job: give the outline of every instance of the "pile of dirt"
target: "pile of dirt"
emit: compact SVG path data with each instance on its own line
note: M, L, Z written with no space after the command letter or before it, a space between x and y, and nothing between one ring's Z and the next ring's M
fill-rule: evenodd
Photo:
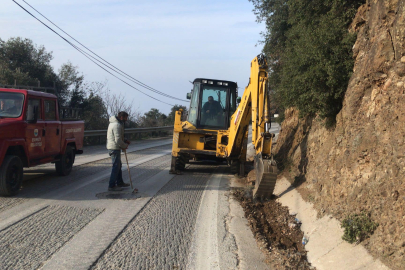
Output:
M239 201L245 212L245 215L254 234L256 239L261 247L264 248L269 262L272 266L272 269L314 269L307 260L307 252L302 242L304 234L300 229L301 224L294 216L289 214L288 208L283 206L274 200L269 200L261 202L253 200L251 194L244 189L236 189L232 192L235 199Z

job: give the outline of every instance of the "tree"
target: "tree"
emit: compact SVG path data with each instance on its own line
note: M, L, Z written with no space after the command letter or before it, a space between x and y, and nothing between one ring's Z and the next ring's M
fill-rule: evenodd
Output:
M105 106L104 102L100 96L92 91L91 90L89 96L86 100L87 105L84 110L83 115L83 119L85 119L85 130L91 130L106 129L109 123L108 119L108 115Z
M266 22L266 30L263 50L268 58L270 70L269 79L271 89L274 91L273 99L281 108L294 107L299 109L301 116L318 114L319 116L333 120L342 107L343 98L350 78L354 62L351 50L356 38L354 34L348 33L348 27L358 7L366 1L354 0L349 1L339 0L250 0L254 3L257 20Z
M163 126L167 117L165 114L161 113L158 109L154 108L152 108L149 112L145 113L143 117L142 118L142 126L145 127L156 127Z
M138 109L133 108L133 100L129 101L127 99L122 93L116 94L112 94L110 89L108 87L107 81L104 82L93 83L93 87L97 88L97 91L101 96L105 105L108 117L115 116L121 111L124 111L128 113L128 120L126 126L130 128L135 128L139 126L142 122L142 118L141 114Z
M60 103L67 106L78 107L83 103L86 95L86 91L87 85L84 80L84 75L79 73L78 66L73 65L69 60L67 63L63 64L59 70L58 77L59 78L58 83L58 88Z
M169 126L174 125L175 117L175 113L180 109L184 110L183 111L183 115L186 115L187 113L187 108L186 106L178 105L176 103L176 105L172 107L171 111L167 117L164 124L167 126Z
M18 85L36 86L40 80L40 86L53 87L55 84L60 105L81 109L81 117L85 122L85 129L105 129L108 125L109 117L113 115L117 115L119 111L126 111L129 115L128 127L136 127L140 124L142 117L138 110L133 109L133 101L129 102L123 94L112 94L108 86L107 81L87 83L83 74L79 72L79 68L70 62L63 64L60 68L57 75L50 64L52 57L52 52L47 52L44 46L37 46L30 39L16 38L10 38L7 42L0 40L0 84L7 84L12 85L16 81Z
M50 63L52 59L52 52L47 52L44 46L37 46L29 39L23 39L18 37L16 38L11 38L6 41L0 40L0 83L12 85L15 82L20 85L38 85L38 80L41 86L49 87L53 87L55 82L59 79L57 75L54 71Z
M260 41L264 46L263 51L266 55L268 62L270 72L269 77L270 88L274 90L280 81L280 72L282 68L282 57L285 47L287 39L286 34L291 27L291 25L288 21L289 16L288 1L284 0L248 0L253 3L254 7L253 11L259 23L265 22L266 28L266 32L262 32L261 34L264 40Z

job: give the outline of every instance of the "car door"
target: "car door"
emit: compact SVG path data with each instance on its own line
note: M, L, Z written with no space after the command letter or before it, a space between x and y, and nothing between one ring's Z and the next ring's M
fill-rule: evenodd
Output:
M56 104L56 100L52 99L44 99L44 109L45 131L46 142L45 145L45 151L46 155L56 155L60 153L60 137L61 139L60 121L57 120Z
M38 118L36 123L27 123L26 133L27 147L30 160L40 159L44 157L45 139L44 133L45 127L45 123L43 119L43 115L42 104L41 99L37 97L28 97L27 104L27 108L25 118L26 120L28 115L28 111L33 110L34 106L38 108Z

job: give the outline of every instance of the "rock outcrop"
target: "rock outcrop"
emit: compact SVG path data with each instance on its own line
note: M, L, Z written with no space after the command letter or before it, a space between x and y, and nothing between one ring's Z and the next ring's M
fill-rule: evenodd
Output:
M365 211L371 214L371 218L380 224L373 235L363 243L374 256L381 259L385 264L393 269L404 269L405 263L405 99L405 0L370 0L360 8L349 30L357 33L357 40L353 48L355 64L344 100L343 107L337 118L336 127L327 129L322 121L316 117L299 119L297 110L289 109L286 113L286 118L283 123L275 150L279 159L283 160L283 165L306 198L314 203L320 214L330 214L342 220L350 213Z

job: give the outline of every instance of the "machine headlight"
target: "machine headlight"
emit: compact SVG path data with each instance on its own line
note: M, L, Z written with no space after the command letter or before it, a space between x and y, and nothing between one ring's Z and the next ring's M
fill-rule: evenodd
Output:
M207 83L207 80L202 80L202 83Z
M224 83L220 82L217 82L218 85L222 85Z
M208 81L208 84L213 84L213 81Z
M223 83L224 86L228 86L228 83Z

